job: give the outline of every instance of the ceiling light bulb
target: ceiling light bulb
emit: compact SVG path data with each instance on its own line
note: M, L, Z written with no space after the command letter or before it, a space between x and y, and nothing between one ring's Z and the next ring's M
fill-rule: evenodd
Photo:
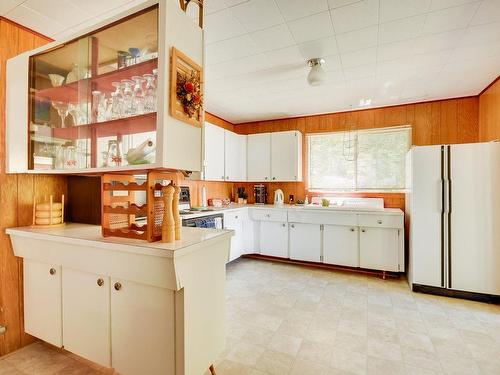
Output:
M321 84L324 80L325 78L325 73L322 67L322 66L325 62L325 60L321 58L314 58L307 61L308 65L311 69L307 77L307 79L308 83L312 86L317 86Z

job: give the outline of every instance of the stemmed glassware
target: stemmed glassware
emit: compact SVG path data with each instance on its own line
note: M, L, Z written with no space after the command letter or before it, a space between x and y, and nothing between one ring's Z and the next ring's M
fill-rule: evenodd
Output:
M154 84L154 75L152 74L147 73L142 76L146 79L145 96L145 106L144 112L154 112L156 109L156 88Z
M76 126L80 125L84 123L82 111L80 105L77 103L69 103L68 106L68 111L71 116L73 120L73 125Z
M51 103L55 110L56 109L58 114L61 118L61 128L65 128L65 118L67 117L68 113L68 104L59 101L55 101Z
M144 113L144 106L145 102L144 93L143 87L142 87L145 80L142 76L133 76L132 79L135 83L133 90L133 101L132 112L136 115Z
M122 103L123 97L121 87L121 83L119 82L112 82L112 86L115 87L115 90L111 95L112 100L111 105L111 118L113 119L117 119L121 117L122 117Z
M121 79L123 94L123 107L122 112L124 117L128 117L133 115L134 114L132 110L133 104L133 95L132 86L133 82L129 79Z

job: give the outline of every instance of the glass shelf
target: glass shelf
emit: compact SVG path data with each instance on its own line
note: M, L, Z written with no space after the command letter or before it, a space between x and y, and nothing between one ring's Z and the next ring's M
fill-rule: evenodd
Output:
M121 170L127 165L152 164L156 162L157 127L156 96L158 61L158 4L46 52L30 57L29 94L30 170L79 170L116 167Z

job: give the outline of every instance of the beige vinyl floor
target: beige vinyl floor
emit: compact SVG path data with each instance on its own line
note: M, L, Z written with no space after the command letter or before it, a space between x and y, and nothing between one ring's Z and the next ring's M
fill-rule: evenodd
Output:
M227 348L216 364L217 375L328 375L371 374L390 375L394 374L423 375L447 374L452 375L500 375L500 306L454 299L411 293L405 280L384 280L367 276L256 260L242 259L228 265L227 284ZM36 343L19 351L0 359L0 374L94 374L103 373L98 368L40 343Z

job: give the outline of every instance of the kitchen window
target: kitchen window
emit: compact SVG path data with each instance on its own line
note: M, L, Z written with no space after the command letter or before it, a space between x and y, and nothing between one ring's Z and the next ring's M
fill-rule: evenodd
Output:
M351 132L338 132L323 134L308 135L308 189L315 191L396 191L405 189L406 163L406 154L411 145L411 126L403 126L370 130L363 130Z

